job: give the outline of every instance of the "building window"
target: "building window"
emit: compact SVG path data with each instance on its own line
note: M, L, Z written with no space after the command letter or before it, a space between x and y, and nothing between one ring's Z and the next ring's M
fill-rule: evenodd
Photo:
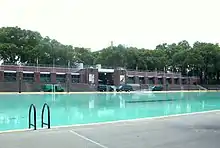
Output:
M16 72L14 73L8 72L4 72L4 81L8 82L12 82L16 81Z
M153 85L155 84L155 80L154 77L148 77L148 84Z
M72 83L79 83L80 81L80 75L71 75L72 81Z
M140 84L145 84L145 80L144 77L139 77L139 80Z
M166 81L167 84L172 84L172 82L171 78L167 78Z
M179 79L177 78L174 79L174 84L179 84Z
M186 79L182 79L182 84L187 84L187 80Z
M62 83L65 83L66 81L66 75L64 74L59 74L57 75L56 76L56 82L60 83L58 82Z
M23 73L23 81L28 82L34 82L34 73Z
M50 74L40 74L40 82L44 82L45 83L46 82L47 83L51 82L51 78Z
M163 83L163 78L159 77L161 78L158 78L158 84L162 85Z
M127 82L125 83L130 84L135 84L135 77L133 75L132 77L130 76L127 77Z

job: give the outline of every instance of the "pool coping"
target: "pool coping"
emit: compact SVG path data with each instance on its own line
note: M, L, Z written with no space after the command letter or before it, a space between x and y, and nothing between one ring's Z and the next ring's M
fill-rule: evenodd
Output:
M51 129L67 128L76 127L82 127L91 126L106 125L110 124L125 123L135 122L142 121L152 120L157 119L161 120L169 118L184 116L195 115L201 114L212 113L220 112L220 108L219 110L213 110L197 112L188 113L176 114L163 116L153 117L147 117L135 119L121 120L114 121L100 122L96 123L80 124L65 125L61 126L52 126ZM40 128L36 130L30 129L20 129L12 130L0 131L0 134L9 133L21 132L30 131L37 131L41 130L41 131L46 129L48 128Z
M101 92L97 91L85 92L20 92L22 93L16 92L0 92L0 96L2 94L130 94L143 92L144 93L169 93L184 92L219 92L219 90L181 90L179 91L139 91L123 92Z

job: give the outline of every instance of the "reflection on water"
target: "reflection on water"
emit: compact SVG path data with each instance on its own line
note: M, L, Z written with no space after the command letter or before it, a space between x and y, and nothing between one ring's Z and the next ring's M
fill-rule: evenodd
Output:
M28 110L31 103L35 104L37 109L37 123L39 128L41 122L40 115L42 107L44 103L48 103L51 109L51 122L52 126L62 125L81 124L110 121L131 119L160 116L176 114L187 113L220 109L220 102L218 98L220 93L216 92L209 92L207 93L203 92L197 93L193 92L189 93L178 92L174 93L145 93L111 94L85 94L63 95L0 95L0 130L19 129L28 127ZM45 113L45 120L47 116Z

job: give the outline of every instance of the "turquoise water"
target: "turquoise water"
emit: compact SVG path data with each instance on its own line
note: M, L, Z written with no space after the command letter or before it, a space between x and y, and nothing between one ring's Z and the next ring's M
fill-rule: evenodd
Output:
M41 110L44 103L46 103L50 106L51 112L51 126L56 126L78 124L94 123L101 122L121 120L142 118L147 117L152 117L186 113L205 111L220 109L220 92L191 92L159 93L142 93L115 94L69 94L53 95L49 94L29 95L0 95L0 131L19 129L24 129L28 128L28 112L30 104L35 104L37 111L37 125L40 129L41 121Z

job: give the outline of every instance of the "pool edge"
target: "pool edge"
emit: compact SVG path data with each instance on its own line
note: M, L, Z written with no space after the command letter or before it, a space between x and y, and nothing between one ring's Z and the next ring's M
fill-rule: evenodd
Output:
M142 92L140 91L124 92L101 92L95 91L93 92L20 92L22 93L16 92L0 92L0 96L2 94L122 94L137 93ZM220 92L217 90L189 90L191 91L185 90L180 91L182 90L178 91L144 91L144 93L168 93L183 92Z
M149 120L159 119L163 119L175 117L184 116L200 114L211 113L220 112L220 108L219 110L215 110L205 111L189 113L178 114L163 116L153 117L149 117L134 119L122 120L114 121L102 122L96 123L80 124L67 125L59 126L54 126L50 128L52 129L66 128L77 127L83 127L87 126L104 125L111 124L122 123L126 123L142 121ZM36 130L30 129L20 129L12 130L0 131L0 134L9 133L19 132L30 131L34 131L45 130L45 128L41 128Z

